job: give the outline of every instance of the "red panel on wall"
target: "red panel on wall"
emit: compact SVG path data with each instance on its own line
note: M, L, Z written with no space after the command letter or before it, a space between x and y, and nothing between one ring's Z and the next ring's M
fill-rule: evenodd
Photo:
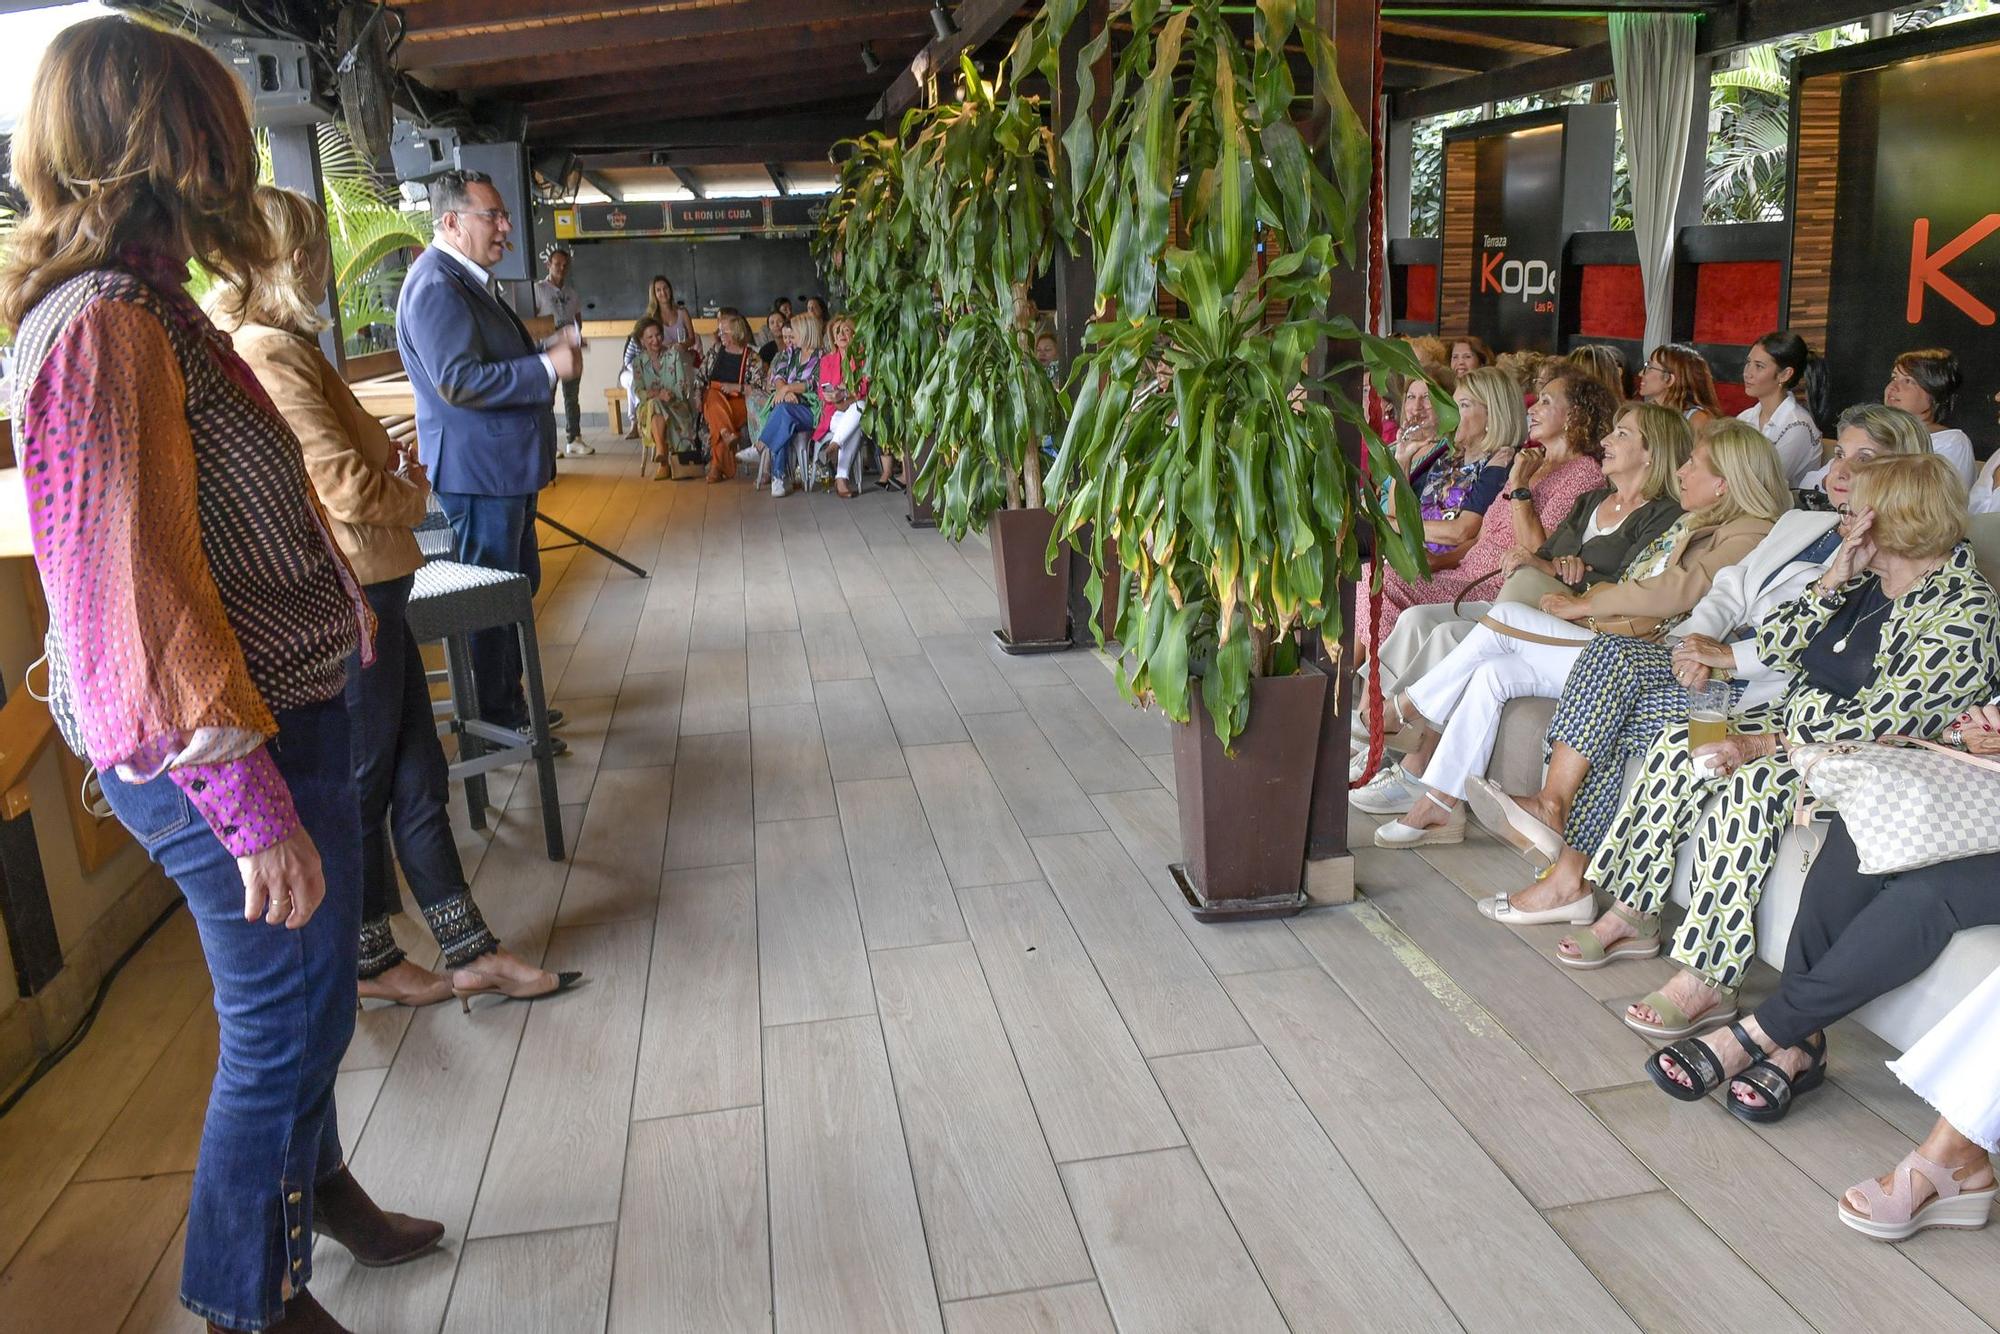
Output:
M1755 401L1745 393L1740 384L1731 382L1718 382L1716 386L1719 404L1731 415L1738 415Z
M1642 276L1638 265L1592 265L1582 269L1578 330L1579 335L1639 340L1643 339L1645 330L1645 309Z
M1406 307L1400 318L1421 323L1434 323L1437 318L1438 267L1433 264L1413 264L1406 267Z
M1746 345L1782 326L1778 302L1783 268L1775 261L1708 263L1697 267L1693 341L1698 344Z

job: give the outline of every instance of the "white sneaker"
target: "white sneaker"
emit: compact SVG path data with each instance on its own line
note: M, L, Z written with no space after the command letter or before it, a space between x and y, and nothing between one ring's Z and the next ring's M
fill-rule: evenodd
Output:
M563 453L569 457L581 457L594 455L596 451L592 447L580 440L571 440L564 446Z
M786 481L781 477L775 477L771 484L771 495L775 498L784 498L788 493Z
M760 462L760 459L768 459L767 455L753 445L738 450L736 456L740 464L747 465ZM769 465L760 463L760 469Z
M1371 814L1384 815L1400 814L1409 811L1424 790L1396 764L1385 764L1382 772L1374 781L1350 794L1351 807Z

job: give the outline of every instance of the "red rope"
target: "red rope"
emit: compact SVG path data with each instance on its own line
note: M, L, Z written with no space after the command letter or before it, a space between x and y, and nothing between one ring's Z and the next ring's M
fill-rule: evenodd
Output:
M1384 61L1378 26L1371 102L1371 173L1367 225L1368 332L1381 331L1385 296L1385 155L1383 149L1383 107ZM1373 781L1385 754L1384 705L1380 676L1381 600L1379 595L1369 598L1366 710L1370 734L1363 776L1350 782L1353 789ZM1379 420L1380 396L1371 379L1367 388L1363 417L1370 422ZM1360 474L1364 490L1372 484L1368 449L1361 449ZM1378 571L1382 557L1378 549L1375 560Z

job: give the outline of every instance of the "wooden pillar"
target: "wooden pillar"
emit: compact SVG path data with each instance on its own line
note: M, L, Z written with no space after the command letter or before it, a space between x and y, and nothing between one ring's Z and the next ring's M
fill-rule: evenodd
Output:
M1316 901L1339 901L1353 897L1353 866L1349 846L1348 772L1349 760L1354 598L1351 587L1342 589L1343 631L1337 654L1321 646L1322 666L1334 664L1334 685L1321 738L1308 841L1307 892ZM1337 44L1337 73L1341 85L1372 137L1375 105L1375 68L1379 39L1379 7L1376 0L1314 0L1318 26ZM1371 256L1365 264L1334 270L1328 312L1347 315L1364 328L1367 324L1369 281L1367 264L1379 261ZM1362 447L1359 433L1343 422L1337 441L1350 460L1358 462ZM1357 403L1362 395L1359 370L1345 373L1338 384ZM1323 119L1328 113L1324 89L1314 88L1313 116ZM1370 224L1365 214L1360 229L1364 254Z
M1094 251L1089 237L1079 237L1078 251L1073 256L1059 245L1055 262L1057 334L1063 365L1070 366L1083 351L1085 331L1095 314ZM1059 49L1059 65L1052 98L1052 128L1059 138L1078 109L1077 68L1084 47L1103 29L1108 17L1108 0L1089 0ZM1074 642L1087 648L1095 642L1088 628L1092 612L1085 589L1090 569L1083 559L1071 559L1068 601ZM1110 79L1109 48L1094 67L1094 90L1089 112L1094 123L1102 121ZM1115 633L1118 572L1106 570L1102 626L1107 639ZM1088 527L1078 536L1085 545L1095 539Z
M304 195L324 207L325 194L315 125L271 125L268 134L275 183ZM332 322L319 335L319 347L337 371L345 373L344 344L337 287L330 270L326 292L321 295L317 308Z

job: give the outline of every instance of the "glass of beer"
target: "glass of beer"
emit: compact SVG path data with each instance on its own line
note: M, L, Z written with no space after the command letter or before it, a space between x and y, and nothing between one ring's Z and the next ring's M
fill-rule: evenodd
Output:
M1732 699L1730 684L1726 681L1711 681L1705 685L1688 689L1688 720L1690 753L1704 745L1723 740L1727 735Z

